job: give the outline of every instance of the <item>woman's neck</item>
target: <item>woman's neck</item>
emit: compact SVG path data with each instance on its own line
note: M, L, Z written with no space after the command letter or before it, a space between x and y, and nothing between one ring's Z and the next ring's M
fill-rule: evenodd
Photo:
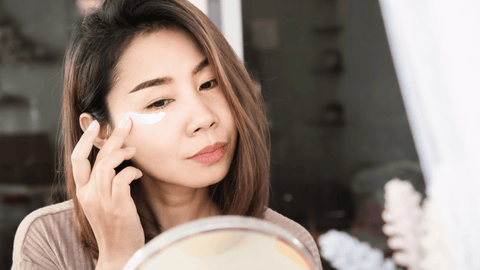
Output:
M146 194L149 204L155 219L161 226L163 230L167 230L176 226L198 219L211 216L218 215L218 210L214 203L210 199L208 188L191 188L174 185L163 182L141 179L143 192Z

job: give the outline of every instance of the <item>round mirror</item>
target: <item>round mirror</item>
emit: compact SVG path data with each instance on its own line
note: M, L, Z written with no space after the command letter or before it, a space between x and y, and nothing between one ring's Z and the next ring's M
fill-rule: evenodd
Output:
M257 269L314 270L312 255L304 245L290 233L284 229L273 224L256 218L235 216L218 216L198 220L187 223L166 231L153 239L137 252L125 265L124 270L177 269L245 269L252 270Z

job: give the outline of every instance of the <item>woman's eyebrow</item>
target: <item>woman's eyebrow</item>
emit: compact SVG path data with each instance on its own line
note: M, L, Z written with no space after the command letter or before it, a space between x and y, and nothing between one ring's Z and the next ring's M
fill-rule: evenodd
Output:
M136 92L143 89L155 86L172 83L173 79L173 78L168 76L166 77L157 78L146 81L139 84L128 93L130 94ZM192 76L193 76L202 71L205 67L209 66L208 58L203 60L198 64L192 72Z
M129 94L147 88L159 85L167 84L172 82L173 80L173 78L169 77L163 77L161 78L157 78L146 81L139 84L129 92Z
M197 64L197 67L193 70L192 75L193 76L200 72L201 71L206 67L210 65L209 64L208 59L204 58L206 59L202 60L198 66Z

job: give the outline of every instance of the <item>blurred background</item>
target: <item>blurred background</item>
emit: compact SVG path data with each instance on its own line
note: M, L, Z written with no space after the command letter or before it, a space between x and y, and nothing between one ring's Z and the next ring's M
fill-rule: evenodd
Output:
M393 254L386 244L386 237L382 232L382 219L384 184L394 178L409 179L417 191L425 196L425 184L394 67L378 0L259 0L225 1L215 0L193 1L206 13L228 37L260 87L265 100L272 139L271 195L270 207L304 226L315 238L331 229L345 231L381 250L387 258ZM13 240L16 228L25 215L40 207L64 200L62 181L57 173L57 163L62 87L62 62L73 23L80 18L95 1L53 0L0 0L0 257L0 269L10 269ZM324 269L333 269L328 263L324 260Z

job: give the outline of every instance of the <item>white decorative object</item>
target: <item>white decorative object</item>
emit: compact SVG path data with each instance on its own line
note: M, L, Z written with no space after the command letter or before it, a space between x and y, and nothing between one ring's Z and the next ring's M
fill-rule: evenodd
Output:
M422 210L420 206L421 197L419 193L415 191L412 185L408 182L395 179L388 182L385 186L385 209L381 216L386 223L383 228L384 233L389 237L388 243L389 247L396 251L393 257L398 264L406 267L410 270L420 270L421 250L419 239L422 234L420 225L422 214Z
M383 253L379 249L371 247L368 243L362 242L347 233L334 230L331 230L317 238L321 248L321 253L322 257L329 261L333 267L339 270L395 270L395 262L391 259L384 259Z
M453 261L447 246L445 229L441 220L440 212L434 199L430 197L425 200L423 210L420 205L420 194L416 192L410 182L395 179L388 182L385 186L385 209L382 216L385 222L383 230L389 237L388 246L396 251L393 256L397 264L407 267L408 270L453 270Z

